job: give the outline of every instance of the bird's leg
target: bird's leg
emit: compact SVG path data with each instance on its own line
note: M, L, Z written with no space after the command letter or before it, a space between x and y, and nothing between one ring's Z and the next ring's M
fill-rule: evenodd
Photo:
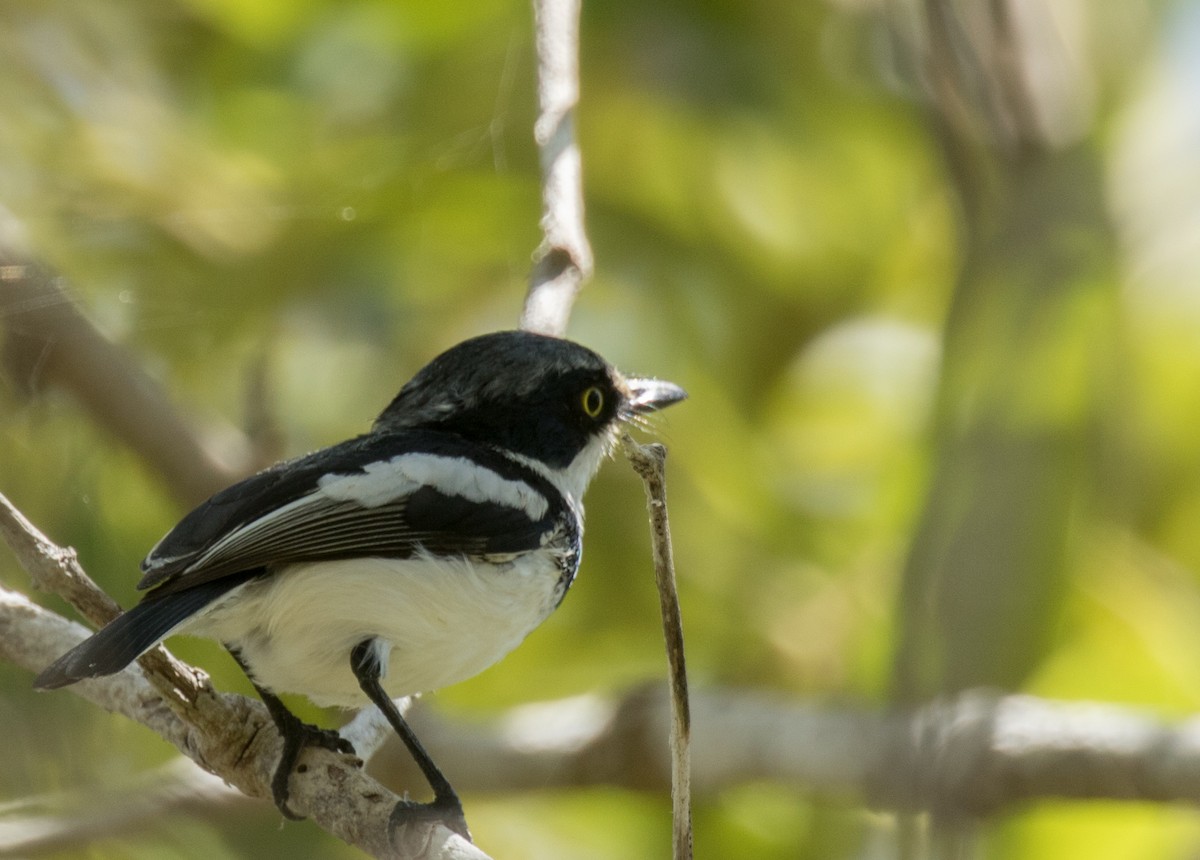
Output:
M447 779L433 761L380 683L382 671L373 639L367 639L355 646L351 653L351 666L362 690L379 709L399 736L422 771L434 792L434 800L428 804L404 800L400 801L391 813L390 826L393 832L400 826L415 819L426 818L436 819L469 840L470 836L459 798Z
M303 820L304 816L294 813L287 804L289 793L289 779L305 746L316 746L335 752L353 755L355 751L351 743L340 736L336 730L324 729L305 722L296 717L276 695L258 684L236 648L226 646L246 674L266 707L283 740L283 747L271 784L273 799L280 812L287 818L293 820Z

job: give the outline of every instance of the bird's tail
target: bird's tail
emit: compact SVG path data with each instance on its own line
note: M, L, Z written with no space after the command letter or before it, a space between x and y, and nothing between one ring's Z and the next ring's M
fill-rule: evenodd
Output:
M40 673L34 682L34 688L51 689L63 687L82 679L108 675L118 672L146 651L160 642L191 617L244 580L240 578L224 578L160 596L152 592L140 603L115 619L99 631L66 653Z

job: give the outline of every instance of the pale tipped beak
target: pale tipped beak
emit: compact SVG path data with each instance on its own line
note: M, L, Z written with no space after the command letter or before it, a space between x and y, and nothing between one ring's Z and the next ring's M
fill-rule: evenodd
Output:
M638 415L654 412L686 399L687 394L681 387L666 381L650 378L627 378L625 381L631 394L625 406L631 414Z

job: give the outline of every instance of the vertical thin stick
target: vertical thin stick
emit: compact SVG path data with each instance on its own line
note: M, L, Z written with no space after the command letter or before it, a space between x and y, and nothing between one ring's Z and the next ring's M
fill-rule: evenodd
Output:
M660 444L639 445L627 434L622 439L624 452L645 485L651 528L655 574L659 593L668 660L672 722L670 744L672 757L673 853L675 860L689 860L692 856L692 833L690 787L690 712L681 617L677 592L666 498L665 477L666 447Z
M565 333L574 299L592 270L592 253L585 232L581 158L574 131L574 110L579 98L579 21L581 0L533 0L536 32L538 115L533 131L541 162L543 211L541 222L544 237L534 256L534 267L519 325L524 330L560 336Z

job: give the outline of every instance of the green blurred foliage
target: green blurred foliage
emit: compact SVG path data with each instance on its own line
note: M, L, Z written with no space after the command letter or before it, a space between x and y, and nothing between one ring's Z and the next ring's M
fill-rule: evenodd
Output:
M1063 156L1085 166L1034 178L1026 218L969 249L953 184L923 108L892 67L886 19L867 3L776 0L639 3L585 3L580 131L597 274L576 304L570 333L625 368L682 382L692 399L659 422L671 450L671 509L693 683L750 685L879 705L896 686L897 651L908 629L920 694L986 683L1058 697L1110 699L1181 715L1200 707L1200 443L1200 331L1194 251L1145 199L1168 170L1178 199L1200 184L1140 142L1173 131L1150 109L1192 18L1171 3L1089 4L1085 68L1096 108L1090 128ZM530 8L521 0L452 4L421 0L6 0L0 14L0 202L23 222L39 255L63 272L100 328L127 347L203 426L242 422L251 372L265 361L288 454L360 433L404 379L439 350L469 335L515 324L539 228ZM442 709L472 715L585 691L615 692L665 673L640 486L621 461L607 467L591 492L584 570L561 610L500 666L433 698ZM133 602L137 561L181 513L157 478L56 390L29 401L0 388L0 489L56 540L77 547L87 569L123 603ZM27 673L0 666L3 798L123 783L174 752L142 730L66 696L33 696ZM668 799L598 788L569 794L466 798L477 837L495 856L649 858L668 852ZM859 857L877 852L892 830L889 818L778 786L747 785L698 799L697 856ZM1160 807L1043 804L987 829L988 857L1161 858L1196 853L1200 832L1194 813ZM354 854L309 824L286 826L269 812L224 826L174 820L88 850L87 857L348 857ZM178 652L211 668L220 686L247 691L239 672L214 646L180 639ZM929 618L905 608L905 568L940 581ZM25 575L0 553L0 578L25 589Z

